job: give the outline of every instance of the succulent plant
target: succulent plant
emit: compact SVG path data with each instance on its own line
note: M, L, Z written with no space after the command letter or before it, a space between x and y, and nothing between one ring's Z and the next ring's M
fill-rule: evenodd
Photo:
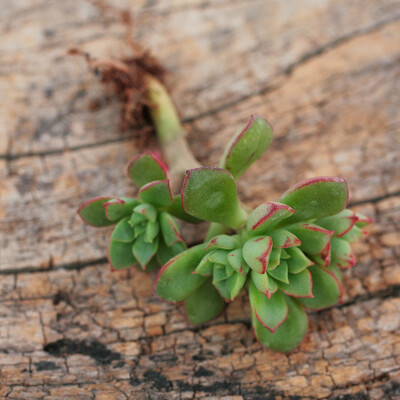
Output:
M356 262L349 243L363 235L362 228L370 222L369 218L346 208L349 195L346 179L338 177L318 177L302 181L289 190L276 202L265 202L249 213L239 203L235 180L266 150L272 139L272 127L261 117L253 117L244 129L238 132L226 149L219 168L211 167L198 168L187 171L181 194L183 208L189 214L200 219L213 222L208 241L182 252L164 265L157 276L154 288L156 295L171 303L184 302L189 321L194 324L203 323L217 316L222 310L225 303L234 300L244 288L248 288L253 329L259 342L266 347L283 352L291 350L300 343L307 331L308 321L304 308L315 310L333 306L341 301L343 292L340 268L349 268Z
M321 309L335 305L342 300L341 268L351 267L356 262L350 244L363 235L363 227L372 220L346 208L349 195L346 179L339 177L317 177L300 182L287 192L277 201L267 201L250 211L240 204L235 181L258 159L269 146L273 138L272 127L264 118L253 116L244 128L237 131L224 152L219 167L201 167L190 151L184 137L185 132L170 96L163 85L150 69L140 69L140 96L149 110L163 154L169 164L171 183L167 178L165 166L153 155L147 152L133 161L128 168L128 174L139 189L139 199L125 198L98 198L85 203L78 212L86 222L95 226L115 225L109 248L109 259L115 269L126 268L136 263L147 270L163 264L154 285L156 295L168 302L176 303L183 302L190 322L194 324L201 324L215 317L223 310L225 303L234 300L243 289L248 289L253 329L258 340L265 347L284 352L289 351L298 345L306 334L308 322L304 309ZM205 242L185 250L174 216L189 222L211 221ZM100 65L118 69L118 82L132 82L136 71L127 64L93 61L91 65L97 73ZM170 188L179 189L184 178L181 195L173 197Z
M121 197L101 197L93 199L83 204L77 211L80 216L87 224L97 227L116 225L111 235L108 253L108 259L113 269L122 269L137 266L144 270L151 270L165 263L172 257L186 249L186 245L180 235L179 228L174 217L195 223L196 219L186 214L181 207L180 196L172 196L166 167L158 156L150 152L145 152L129 163L127 172L132 181L139 189L139 198Z

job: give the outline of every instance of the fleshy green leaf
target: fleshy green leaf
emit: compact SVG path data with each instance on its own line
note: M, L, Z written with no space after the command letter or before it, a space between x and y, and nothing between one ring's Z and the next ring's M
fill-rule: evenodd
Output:
M251 271L251 280L252 280L254 284L260 292L269 298L278 290L278 287L276 282L268 273L260 274L254 271Z
M103 227L113 225L117 222L108 220L105 214L104 203L105 203L112 199L108 197L99 197L86 202L80 206L77 211L80 216L84 222L92 226L97 227Z
M314 255L310 254L309 256L315 263L316 264L323 267L327 267L330 265L331 261L331 241L329 241L323 250L318 254Z
M219 264L215 264L213 270L213 284L215 284L220 281L226 280L227 279L232 275L233 271L232 267L230 270L224 267L227 267L224 265Z
M186 250L186 245L182 242L178 242L172 246L167 246L162 238L159 239L159 244L156 256L158 262L161 266L165 264L171 259L178 254L179 254Z
M364 233L363 232L356 224L350 231L340 238L347 241L351 243L352 242L356 241L361 237L362 237Z
M200 286L200 287L193 291L185 301L185 310L190 323L194 325L207 322L218 316L224 307L225 303L209 279Z
M154 240L158 235L160 228L160 226L158 222L157 221L153 222L152 221L148 221L144 234L144 241L147 243L152 243Z
M108 258L111 265L114 270L119 269L123 269L128 268L134 266L137 262L132 252L132 243L128 243L113 241L111 241L109 245L108 254Z
M227 257L228 255L228 251L220 250L215 250L210 253L209 258L210 261L216 264L221 264L226 266L230 264Z
M263 326L273 333L286 319L288 315L288 306L284 296L279 290L269 299L257 289L253 282L250 279L249 286L249 297L251 308L257 319Z
M283 222L285 224L301 221L307 221L316 218L321 218L337 214L346 207L348 200L348 187L347 182L344 178L338 177L316 177L299 182L281 197L280 202L286 204L295 210L295 214Z
M300 249L305 252L311 254L319 254L323 252L329 244L331 238L334 232L322 228L316 225L308 223L301 223L299 224L292 225L286 228L301 240L301 244Z
M203 257L205 253L205 244L201 244L193 247L177 255L166 264L162 268L157 275L154 286L155 293L161 298L169 302L177 303L184 300L207 279L201 275L193 274L192 273Z
M332 264L342 268L347 268L353 266L356 262L354 254L350 245L348 241L334 237L331 241Z
M307 308L315 310L326 308L334 305L340 302L342 297L342 286L340 280L340 272L333 267L325 268L321 268L317 266L312 266L308 268L312 276L313 284L313 298L299 298L298 301L302 303Z
M272 249L268 262L267 270L270 271L277 267L279 265L281 257L282 249L280 248L272 248Z
M267 269L267 267L272 248L273 243L271 237L267 236L258 236L248 240L244 245L242 253L244 259L251 269L263 275Z
M149 203L155 206L162 207L166 207L172 205L173 199L170 188L169 180L167 178L166 180L154 181L147 184L142 187L139 192L139 196L144 202Z
M238 239L238 235L231 235L233 236L223 234L221 235L216 236L210 240L207 244L206 250L219 249L224 249L229 250L237 248L240 244Z
M231 301L235 299L240 292L244 285L246 281L246 277L240 274L241 273L234 272L230 278L228 280L228 287L230 295L230 299Z
M286 251L282 249L281 252L280 259L286 260L290 258L290 256Z
M300 273L302 271L308 267L314 264L312 260L311 260L299 249L295 247L288 249L285 250L290 257L290 258L287 259L289 273L294 274Z
M156 181L165 180L167 177L166 167L162 163L155 155L149 152L146 152L133 159L128 166L128 175L132 180L135 185L140 188L145 185L151 182Z
M137 238L145 233L147 224L147 222L146 222L134 226L135 238Z
M303 339L307 331L308 325L308 319L306 314L302 307L293 299L286 297L286 301L289 309L288 316L284 323L276 329L275 333L272 333L259 322L254 312L252 312L252 323L256 337L263 346L281 352L288 352L298 346Z
M227 170L211 167L204 167L187 171L182 190L182 200L185 211L194 216L207 221L221 223L232 228L237 228L244 224L246 217L244 211L240 208L237 195L236 185L231 174Z
M132 250L135 257L143 268L146 268L147 265L156 253L158 248L158 238L151 243L147 243L144 239L144 235L140 235L136 240L133 245Z
M150 221L154 222L155 220L156 222L157 214L157 210L150 204L144 203L135 207L134 210L137 213L143 216Z
M235 271L230 277L226 279L213 282L214 285L220 294L225 300L230 301L234 300L240 292L244 285L246 281L246 277L245 277Z
M135 265L137 269L147 272L147 273L152 272L159 269L160 265L156 257L153 257L146 266L147 267L143 268L138 263Z
M202 220L191 215L186 212L183 208L182 203L181 196L180 194L174 196L172 205L166 208L166 211L170 214L177 218L186 222L192 223L196 224L202 222Z
M209 260L211 253L205 255L197 266L194 272L192 273L194 273L205 276L212 276L213 274L214 267L214 263Z
M358 219L357 223L356 221L356 225L358 228L362 228L369 224L371 224L373 221L373 219L362 214L358 212L356 212L356 216Z
M246 276L249 270L249 266L248 266L243 258L242 253L242 249L235 249L237 250L232 250L228 255L228 261L232 267L233 268L239 273L244 276Z
M293 297L311 297L313 296L312 292L313 284L312 278L308 268L299 273L295 274L289 274L288 281L289 279L289 285L278 281L276 282L279 288L286 294Z
M255 162L269 146L273 138L273 133L271 125L264 119L253 115L250 120L243 129L238 131L231 140L227 147L221 160L220 167L228 170L236 179L242 175L247 170L251 164Z
M116 241L130 243L131 241L132 243L135 238L135 233L129 223L129 217L124 217L126 218L121 219L116 226L113 231L111 237L112 240Z
M282 260L278 266L272 270L268 271L268 274L277 280L287 284L289 283L288 276L288 265L286 261Z
M132 227L133 227L140 224L145 221L147 221L147 219L143 214L139 214L135 212L133 212L130 218L129 223L131 226Z
M134 207L140 204L140 201L134 198L120 197L122 198L115 198L108 201L103 204L105 211L106 218L111 221L117 221L124 217L131 215Z
M286 248L296 246L300 246L301 242L294 234L288 231L283 229L278 229L280 230L275 230L269 233L271 237L273 242L273 246L279 248Z
M169 246L171 246L179 241L183 241L180 235L179 228L175 220L172 216L165 212L160 212L160 219L161 231L166 244Z
M254 235L267 232L274 227L280 222L288 218L294 214L294 210L287 205L275 202L265 202L252 211L248 218L247 223L247 227L248 231Z
M346 234L355 225L358 220L358 218L355 213L355 212L349 209L346 209L335 215L328 217L323 218L316 221L316 224L328 230L331 230L335 232L335 236L340 237Z

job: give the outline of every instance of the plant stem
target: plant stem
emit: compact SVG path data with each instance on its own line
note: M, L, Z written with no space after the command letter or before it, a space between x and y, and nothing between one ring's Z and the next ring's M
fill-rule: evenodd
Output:
M226 226L221 224L212 222L209 227L206 236L205 241L207 241L211 239L215 236L222 234L226 234L229 230L229 227Z
M201 166L191 152L185 139L186 134L172 100L165 87L155 78L150 75L146 76L148 92L147 96L150 103L149 106L154 125L158 136L163 155L170 169L169 174L171 181L171 188L173 192L179 191L183 180L188 169L197 168Z

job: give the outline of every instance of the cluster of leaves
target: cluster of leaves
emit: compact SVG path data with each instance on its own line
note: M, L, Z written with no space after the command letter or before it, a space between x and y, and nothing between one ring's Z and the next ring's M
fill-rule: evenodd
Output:
M299 345L307 330L308 320L304 309L322 309L340 303L343 293L340 268L352 267L355 260L350 244L363 235L363 227L370 222L369 218L346 208L348 200L348 185L343 177L319 177L302 181L286 192L278 201L266 202L249 212L240 205L235 182L269 146L273 137L272 127L264 118L252 117L246 126L235 134L225 151L219 167L203 167L187 171L180 195L172 196L165 166L153 153L144 153L129 164L128 175L139 189L139 198L97 198L82 205L78 212L85 222L95 226L107 226L115 224L109 247L109 260L115 270L136 265L148 271L162 265L153 287L157 296L171 303L183 302L189 321L193 324L201 324L217 316L223 309L225 304L235 299L242 290L248 289L254 332L261 345L280 351L288 351ZM208 221L212 223L205 243L186 249L174 217L190 222Z
M147 271L152 270L164 264L174 256L185 250L186 246L180 235L179 229L174 216L189 222L196 222L197 220L184 212L181 205L180 196L172 197L166 167L156 155L149 152L145 153L134 159L128 166L128 175L139 190L139 198L115 197L101 197L93 199L85 203L77 210L84 222L96 227L103 227L115 225L109 245L108 258L113 269L122 269L135 266Z
M280 351L289 351L300 343L307 330L308 320L304 309L322 309L339 303L342 299L341 268L351 267L356 262L349 244L363 234L362 228L371 221L366 217L345 208L348 201L348 186L345 179L334 177L317 177L300 182L281 197L278 202L265 202L248 215L239 203L235 181L262 153L272 140L272 129L264 119L253 117L244 129L236 134L223 156L220 168L205 167L188 171L182 189L181 197L184 210L190 215L234 231L232 235L224 234L216 235L207 242L193 247L179 254L163 266L155 281L155 293L164 300L174 303L183 302L190 322L194 324L203 323L217 316L222 310L225 303L234 300L244 287L248 288L253 327L257 338L264 346Z

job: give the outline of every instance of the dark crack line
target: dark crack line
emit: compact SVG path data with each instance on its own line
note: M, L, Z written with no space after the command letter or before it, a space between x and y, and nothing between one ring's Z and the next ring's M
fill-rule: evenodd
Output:
M352 207L371 203L371 204L375 204L381 201L394 197L400 196L400 191L396 191L396 192L385 194L387 195L378 196L364 199L348 203L348 207Z
M284 69L285 74L289 75L299 66L306 63L310 60L319 56L333 49L338 47L347 42L359 37L378 31L386 26L396 22L400 20L400 15L394 15L388 18L370 26L356 30L334 40L326 44L315 49L305 53L300 59L294 62Z
M81 262L77 262L62 264L50 267L41 267L37 268L35 267L31 267L19 268L18 270L12 269L5 269L0 271L0 275L11 275L36 273L49 272L59 270L80 270L86 267L97 265L108 264L108 260L105 256L100 258L88 261Z
M347 42L359 37L378 31L387 26L400 20L400 15L395 15L391 17L365 28L359 29L336 39L304 54L296 61L290 64L275 75L274 79L278 79L281 77L290 76L298 67L323 54L342 45ZM70 147L43 151L12 154L0 154L0 159L10 161L22 158L41 156L59 155L71 151L77 151L90 148L99 147L103 145L122 142L130 140L134 137L130 135L117 138L109 139L97 142L84 144ZM191 123L206 117L214 115L241 103L242 102L254 97L268 94L277 90L284 84L282 82L275 84L268 84L264 87L260 89L239 97L231 101L222 104L214 108L190 117L185 118L182 122L186 124ZM140 127L134 127L133 129L140 129Z

